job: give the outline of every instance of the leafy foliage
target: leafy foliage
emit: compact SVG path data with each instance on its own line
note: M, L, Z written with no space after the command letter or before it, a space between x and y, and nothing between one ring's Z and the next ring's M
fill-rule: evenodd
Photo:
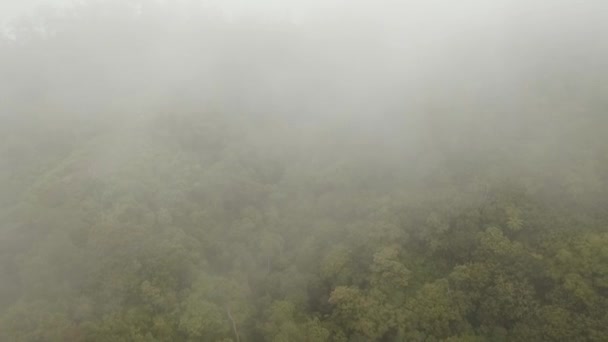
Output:
M102 31L91 23L105 20L99 4L82 7L74 18L60 22L49 36L21 31L18 41L4 41L0 49L8 61L0 70L5 75L12 66L24 71L15 84L2 86L9 99L0 108L0 341L529 341L604 341L608 339L608 171L605 97L586 87L565 94L546 85L527 94L506 95L492 108L479 108L479 103L463 94L445 109L437 104L450 89L439 87L422 107L360 108L374 113L375 125L366 117L327 114L323 111L353 111L359 102L340 107L345 98L329 80L362 73L356 67L342 72L308 45L316 36L307 30L286 24L281 33L209 19L189 30L180 24L192 12L174 13L163 26L156 18L163 5L144 5L137 16L121 6L105 8L125 15ZM237 38L247 36L248 28L272 44L262 47L276 54L261 55ZM323 79L316 88L298 65L309 59ZM163 45L164 54L143 57L129 48L134 42L143 50ZM197 38L218 31L226 46ZM282 90L274 84L286 74L295 80ZM184 62L186 69L168 71L167 60ZM104 55L96 41L111 42L112 56ZM564 76L564 82L574 85L587 83ZM379 102L392 99L365 93ZM40 84L24 83L35 74ZM267 94L289 99L286 104ZM463 79L465 89L475 83ZM258 61L245 69L248 59Z

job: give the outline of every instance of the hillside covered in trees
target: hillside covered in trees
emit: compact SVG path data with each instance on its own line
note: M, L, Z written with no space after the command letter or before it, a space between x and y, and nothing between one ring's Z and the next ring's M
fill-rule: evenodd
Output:
M447 4L435 7L415 1L387 11L360 0L293 19L229 14L194 2L121 1L89 3L15 22L0 43L0 341L234 341L312 342L335 341L608 341L608 27L602 19L600 1L582 4L559 0L531 6L522 1L499 1L504 7Z

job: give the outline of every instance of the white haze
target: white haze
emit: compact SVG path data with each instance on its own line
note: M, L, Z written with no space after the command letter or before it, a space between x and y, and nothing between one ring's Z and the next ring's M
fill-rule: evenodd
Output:
M368 130L399 140L428 139L436 145L442 134L479 139L510 139L533 123L536 109L546 98L557 111L567 110L559 102L592 108L606 87L597 83L606 76L608 24L604 21L607 5L602 1L457 1L388 0L272 1L219 0L199 1L46 1L42 11L34 12L35 2L4 1L4 18L10 18L8 44L31 44L40 50L24 50L29 54L4 56L4 95L6 108L20 108L24 94L37 94L60 112L73 112L90 120L102 115L151 116L178 100L200 109L220 106L226 113L263 113L320 126L354 117ZM475 121L480 126L476 130L467 123ZM36 37L49 43L36 45Z
M122 254L176 263L176 291L189 291L199 274L264 276L272 271L271 254L257 254L255 230L270 231L295 250L292 263L312 270L325 258L314 248L342 244L345 235L364 240L377 234L392 243L392 220L400 220L407 208L422 208L403 235L427 234L420 227L435 223L435 201L445 204L446 218L460 208L480 208L489 187L512 183L550 208L557 201L561 208L589 208L605 214L607 198L608 57L608 1L604 0L307 0L153 0L46 1L0 0L0 235L0 309L40 297L80 299L86 287L97 305L74 305L76 321L80 308L99 318L130 301L113 272L123 270L127 280L142 265L124 262ZM167 251L183 242L185 253L172 258ZM298 248L306 242L312 247L303 255ZM148 236L155 243L139 251ZM469 241L461 241L462 255L466 255ZM207 242L207 233L221 238ZM182 260L197 259L196 267ZM438 234L448 225L436 224ZM97 274L94 282L83 275Z

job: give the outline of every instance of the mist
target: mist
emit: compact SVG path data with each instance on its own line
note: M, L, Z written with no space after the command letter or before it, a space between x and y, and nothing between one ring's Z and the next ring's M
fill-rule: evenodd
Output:
M608 337L608 144L608 4L601 0L583 1L395 1L271 1L24 1L8 0L0 4L0 304L0 341L605 341Z

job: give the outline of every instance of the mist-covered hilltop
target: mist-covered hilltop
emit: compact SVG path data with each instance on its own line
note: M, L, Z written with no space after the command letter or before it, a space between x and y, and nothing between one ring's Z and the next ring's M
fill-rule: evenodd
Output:
M601 19L602 2L497 2L491 4L385 1L387 9L367 1L333 2L290 15L227 12L195 2L94 2L14 22L0 44L0 341L605 341L608 337L608 93L608 27Z

